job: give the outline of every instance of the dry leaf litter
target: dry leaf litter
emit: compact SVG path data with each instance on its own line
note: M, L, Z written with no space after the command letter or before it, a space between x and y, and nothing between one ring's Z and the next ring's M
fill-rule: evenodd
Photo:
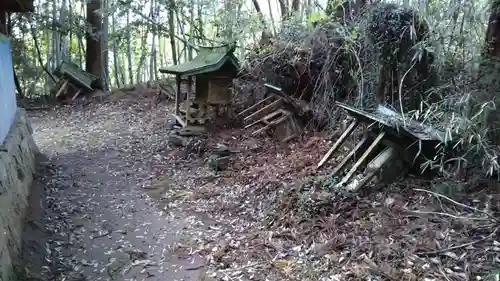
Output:
M172 104L155 104L153 97L140 95L115 101L93 102L83 106L62 107L46 112L33 112L31 118L38 146L47 157L42 163L36 185L40 190L39 211L31 211L26 228L24 258L33 265L26 267L25 274L45 280L385 280L487 280L494 277L499 268L500 241L498 231L498 191L495 185L484 190L486 183L475 184L474 188L483 190L481 194L455 200L439 194L448 188L446 184L413 179L392 186L368 188L359 194L346 194L331 188L335 180L326 175L331 166L316 170L315 166L335 139L325 135L307 136L284 146L264 137L253 138L244 130L220 128L210 135L195 152L170 145ZM214 171L205 164L210 152L221 148L229 150L229 164L221 171ZM41 248L44 254L43 259L35 263Z

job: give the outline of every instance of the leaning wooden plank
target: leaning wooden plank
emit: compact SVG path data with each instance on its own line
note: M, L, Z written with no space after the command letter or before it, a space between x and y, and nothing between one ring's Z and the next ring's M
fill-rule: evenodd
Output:
M269 123L269 125L267 125L264 127L257 130L252 133L252 135L256 135L264 132L268 130L274 126L284 121L290 117L287 115Z
M363 147L366 142L368 138L369 137L365 134L360 142L357 143L357 144L354 148L348 155L344 157L340 163L336 166L331 174L332 175L334 175L341 170L350 159L357 154L362 147Z
M265 123L263 124L269 125L270 123L268 120L273 117L274 117L279 114L284 114L282 115L288 114L290 114L281 109L279 109L275 111L253 122L245 126L244 129L247 129L256 125L260 123Z
M175 114L171 114L182 127L186 127L186 123L179 115Z
M176 94L176 90L174 86L170 84L160 83L158 88L159 94L163 94L162 93L169 98L173 100L175 100Z
M290 112L280 109L277 110L272 112L258 120L266 124L271 124L272 122L271 120L276 117L281 118L281 117L286 115L290 115Z
M346 190L351 192L355 192L364 186L390 161L395 153L395 149L392 147L387 147L374 158L367 166L365 170L365 175L361 179L352 181L346 186Z
M385 135L385 132L381 132L370 145L360 158L353 166L341 181L341 182L337 184L337 187L343 186L343 185L349 181L349 180L363 163L365 162L368 157L373 151L380 142Z
M357 126L359 124L357 120L354 120L342 134L339 138L334 144L331 148L324 156L318 164L317 167L318 168L322 167L331 157L336 150L340 147L345 140L354 130Z
M260 118L276 110L283 104L283 100L281 99L279 99L266 106L253 113L245 118L244 119L245 122L250 121L257 118Z
M270 96L268 97L249 107L238 114L238 116L243 116L248 113L252 111L260 106L266 102L270 101L271 100L276 97L272 96Z
M293 134L289 136L282 140L283 143L285 143L298 136L296 135L298 134Z
M56 97L59 97L64 91L64 89L65 91L69 82L67 81L69 80L65 80L63 84L56 94Z
M260 119L258 120L253 122L245 126L244 129L247 129L256 125L262 122L262 119Z
M73 97L72 100L73 101L80 95L81 91L81 89L79 89Z

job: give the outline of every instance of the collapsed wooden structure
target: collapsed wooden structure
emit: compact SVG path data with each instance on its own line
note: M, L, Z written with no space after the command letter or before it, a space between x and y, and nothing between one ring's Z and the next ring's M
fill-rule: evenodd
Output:
M58 67L53 71L54 75L59 78L59 80L54 88L56 92L55 93L55 97L60 99L69 98L72 100L74 100L82 94L94 91L93 85L98 79L98 77L90 73L83 70L75 64L65 60L62 60Z
M245 129L258 127L251 134L255 135L270 131L280 142L286 142L298 136L302 131L303 125L300 119L305 113L305 107L300 105L300 101L293 98L284 93L281 88L269 84L265 84L266 92L266 97L262 100L239 113L238 116L242 117L245 124Z
M199 47L198 54L193 60L185 63L159 69L160 73L171 74L175 75L177 87L174 92L175 96L175 112L174 116L177 122L184 128L191 127L199 127L203 128L208 119L208 111L209 107L214 108L218 112L220 108L225 107L229 114L232 97L232 93L230 87L239 70L239 63L237 59L234 55L235 45L223 45L215 47ZM181 80L187 79L187 92L184 98L181 92ZM181 109L181 103L184 103L184 110ZM193 81L195 87L193 96ZM169 88L168 91L173 92Z
M391 181L405 172L407 168L419 163L418 159L432 159L436 153L436 147L443 141L444 133L426 126L419 122L412 120L404 120L400 114L388 108L381 105L372 113L354 108L339 102L335 104L346 111L354 119L318 164L318 168L322 167L342 145L349 136L361 125L366 125L361 138L350 152L341 159L329 176L337 176L343 171L344 175L337 184L336 188L344 188L349 191L356 191L368 183L378 175L380 180ZM385 172L384 169L389 163L393 164ZM353 163L346 173L349 162Z

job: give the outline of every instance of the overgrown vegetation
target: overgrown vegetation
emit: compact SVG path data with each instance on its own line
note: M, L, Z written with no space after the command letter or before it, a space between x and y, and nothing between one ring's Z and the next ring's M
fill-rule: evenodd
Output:
M308 27L294 23L287 23L282 32L275 37L272 45L262 48L259 53L250 55L247 71L254 81L264 80L283 86L290 94L311 100L317 114L329 120L332 126L336 126L338 114L333 105L333 100L342 100L370 110L377 100L392 106L409 120L416 119L444 132L441 154L426 162L421 168L438 170L448 176L458 176L464 171L458 167L480 169L489 175L496 175L500 166L498 165L496 96L498 70L495 53L486 54L484 50L492 47L486 36L484 25L487 15L483 12L490 9L492 4L486 2L448 1L432 1L423 8L418 6L405 8L399 4L366 4L358 13L348 18L335 13L319 22L317 27ZM453 152L450 156L450 146Z

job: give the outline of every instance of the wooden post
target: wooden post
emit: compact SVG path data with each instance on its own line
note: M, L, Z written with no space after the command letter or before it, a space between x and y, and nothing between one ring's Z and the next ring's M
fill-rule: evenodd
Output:
M181 77L180 75L176 75L176 82L177 90L175 96L175 115L179 116L180 111L179 108L180 101L181 87Z
M189 125L190 123L190 111L189 111L191 104L190 105L190 100L192 93L192 76L188 76L187 92L186 101L186 124Z
M78 97L81 92L81 89L78 89L78 90L74 96L73 95L72 101L73 101Z
M7 13L2 11L0 11L0 33L5 34L3 35L8 35L7 18Z
M347 183L357 170L365 161L375 148L380 142L385 135L385 132L381 131L375 139L370 145L360 158L352 167L349 171L344 177L344 178L335 186L340 187L346 183Z
M317 168L321 168L330 158L333 154L343 143L346 139L354 130L358 125L359 124L357 120L354 120L349 126L342 134L339 138L330 149L324 156L319 163L318 162Z
M354 148L348 155L343 158L341 162L337 165L331 174L332 176L336 174L343 168L348 161L360 151L368 140L368 136L365 134L360 142L358 142L356 146Z
M65 80L63 84L56 94L56 97L58 97L64 92L67 87L68 83L68 80Z

